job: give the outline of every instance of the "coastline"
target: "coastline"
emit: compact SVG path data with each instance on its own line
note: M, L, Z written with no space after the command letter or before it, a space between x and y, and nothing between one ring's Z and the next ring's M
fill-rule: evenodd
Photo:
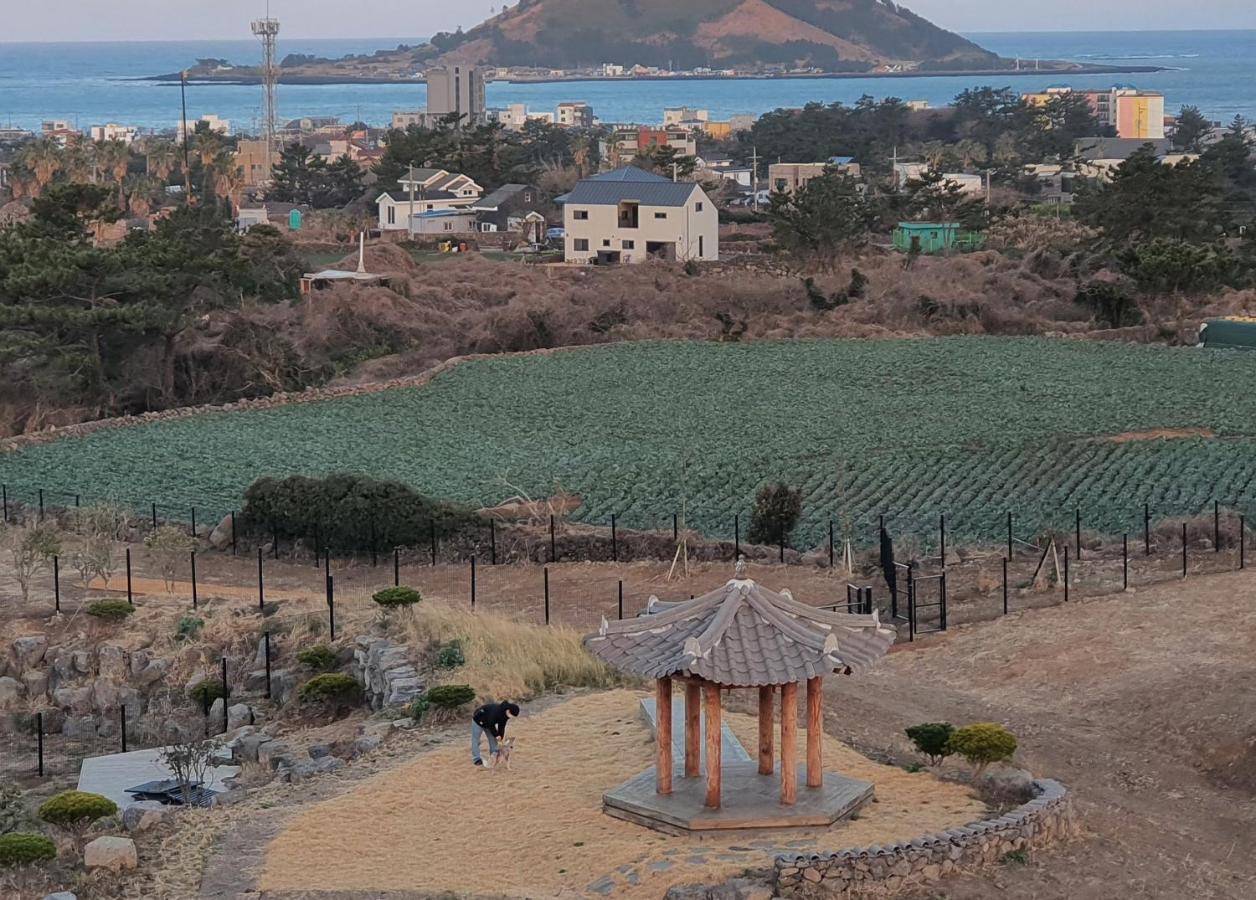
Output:
M685 82L886 79L959 77L1018 77L1052 75L1062 76L1151 73L1167 71L1165 66L1137 65L1081 65L1046 69L981 69L910 71L899 72L747 74L725 75L708 73L702 74L670 74L627 76L572 75L564 76L521 76L493 79L497 82L511 84L597 83L604 82L620 83L681 81ZM279 85L343 85L362 84L417 85L426 83L423 77L399 77L293 74L280 77ZM205 74L188 77L188 84L210 84L246 86L259 86L263 82L259 75L229 75L217 76ZM174 84L181 80L181 72L135 78L130 80Z

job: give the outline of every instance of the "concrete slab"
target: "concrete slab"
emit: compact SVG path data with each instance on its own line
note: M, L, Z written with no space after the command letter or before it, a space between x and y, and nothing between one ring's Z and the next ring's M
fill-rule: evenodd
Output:
M173 777L170 769L161 762L162 749L158 748L84 759L82 764L78 786L79 790L100 794L114 801L123 810L136 801L126 790L146 782ZM206 786L216 791L226 791L223 780L239 773L240 768L233 766L220 766L206 770Z
M673 759L679 763L683 772L684 749L685 699L683 690L674 691L672 705L672 735ZM751 757L726 724L721 728L722 742L721 757L725 766L733 763L750 762ZM642 698L641 703L642 714L653 732L657 733L657 713L655 698ZM706 752L703 740L701 754L702 760L701 764L705 770ZM705 717L702 716L701 733L705 735Z

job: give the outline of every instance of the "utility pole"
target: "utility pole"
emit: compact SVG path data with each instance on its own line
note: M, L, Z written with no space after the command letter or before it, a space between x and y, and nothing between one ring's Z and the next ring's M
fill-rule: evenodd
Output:
M759 208L759 178L757 146L752 149L752 186L753 208L757 212Z
M890 159L891 163L891 173L893 189L894 193L899 193L898 161L897 145L895 145Z
M414 168L412 163L408 168L409 208L409 214L407 222L407 227L409 238L412 242L414 237L414 226L413 222L415 211L414 206L415 202L414 191Z
M186 90L187 78L187 71L183 70L180 74L181 101L182 107L182 138L183 166L185 178L185 203L190 205L192 201L191 188L189 154L189 139L187 117Z

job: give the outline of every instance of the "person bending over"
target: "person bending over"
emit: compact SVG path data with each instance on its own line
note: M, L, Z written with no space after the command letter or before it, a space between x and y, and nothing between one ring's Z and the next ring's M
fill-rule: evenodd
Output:
M471 739L472 760L475 766L483 766L481 755L481 734L486 735L490 754L497 754L497 741L504 738L506 726L509 718L520 716L520 707L516 704L508 701L497 704L487 704L476 709L472 716Z

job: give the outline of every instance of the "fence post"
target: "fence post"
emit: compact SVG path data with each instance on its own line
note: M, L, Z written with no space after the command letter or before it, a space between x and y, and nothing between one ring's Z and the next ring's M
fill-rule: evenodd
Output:
M940 625L943 632L947 631L947 607L948 603L947 580L947 576L944 569L941 578L940 586L941 592Z
M230 691L228 679L228 666L225 654L221 661L221 674L223 689L223 723L222 734L228 730L228 711L230 695Z
M617 515L612 512L611 519L612 562L618 562L617 539Z
M434 568L437 564L437 540L435 519L430 520L430 545L431 563Z
M317 520L314 524L314 543L315 557L314 564L316 568L320 566L322 551L321 540L321 530Z
M395 547L394 550L393 568L394 580L394 587L400 587L400 570L399 547Z
M550 623L550 596L548 568L543 569L544 581L544 609L545 623L548 627Z
M38 521L42 523L44 519L44 493L41 487L38 492L39 517Z
M946 523L945 514L940 514L939 521L940 549L940 565L945 572L946 564Z
M126 708L124 704L119 709L120 718L121 752L126 754L128 751L126 712Z
M237 530L236 513L233 509L230 514L231 528L231 539L232 555L237 556Z
M673 512L673 538L674 542L678 540L679 536L678 529L678 514Z
M1150 518L1149 503L1144 503L1144 530L1145 552L1145 556L1150 556Z
M194 538L197 536L196 521L196 507L192 506L190 511L191 515L191 522L189 535Z
M556 537L555 516L551 514L549 518L550 534L550 561L552 565L556 560Z
M1220 524L1219 501L1214 500L1214 552L1219 554L1221 550L1220 535Z
M370 534L372 566L377 568L378 562L377 533L374 512L372 512Z
M1129 585L1128 543L1128 533L1123 536L1123 590L1128 591Z
M334 576L327 576L326 590L328 607L330 640L334 641L336 632L335 630L334 581Z
M151 504L151 518L152 530L156 530L158 526L157 515L157 507L154 501Z
M1003 613L1006 617L1009 611L1009 596L1008 573L1008 567L1009 561L1006 556L1002 562L1002 580L1003 602Z
M45 774L44 759L44 739L43 716L42 712L36 712L37 741L37 762L38 776L42 778Z
M495 519L490 518L490 564L494 566L498 563L497 562L495 528Z
M908 612L909 634L909 642L914 642L916 627L915 593L914 576L914 561L908 563Z
M623 618L623 581L619 579L618 586L618 617L621 621Z
M1188 527L1185 521L1182 526L1182 575L1183 579L1188 578Z
M205 721L204 724L204 731L207 738L209 735L209 722L210 706L209 691L207 690L202 692L202 697L203 713Z
M1239 522L1239 544L1240 570L1245 569L1245 556L1246 538L1245 515L1240 515Z
M265 696L267 700L272 699L271 672L271 642L269 629L263 633L265 664Z
M54 592L54 607L56 612L60 614L60 599L59 576L59 558L55 554L53 558Z
M835 561L834 532L833 520L829 517L828 524L829 535L828 540L829 564L831 570L835 566Z
M273 558L277 560L279 559L279 540L277 530L277 525L272 520L272 536Z
M132 580L131 552L129 547L127 547L125 553L126 578L127 584L127 594L128 604L133 607L134 605L133 599Z
M477 597L477 563L476 556L473 555L470 560L470 598L472 612L475 609Z
M198 607L198 595L197 578L196 559L197 557L195 549L190 554L192 595L193 607L194 612Z
M739 514L736 514L734 522L735 540L735 561L740 558L740 539L739 518Z
M260 546L257 551L258 596L259 604L259 610L264 610L264 585L263 562L263 553Z
M1064 588L1064 603L1070 602L1070 548L1066 545L1063 549L1063 556L1064 570L1063 574Z
M8 509L7 488L7 484L5 484L0 486L0 498L2 498L3 510L3 524L8 525Z
M1080 507L1077 507L1075 514L1075 536L1076 560L1080 562L1082 558L1081 527L1081 523L1082 519Z
M784 551L785 547L785 538L782 532L779 542L779 562L783 565L785 561Z

